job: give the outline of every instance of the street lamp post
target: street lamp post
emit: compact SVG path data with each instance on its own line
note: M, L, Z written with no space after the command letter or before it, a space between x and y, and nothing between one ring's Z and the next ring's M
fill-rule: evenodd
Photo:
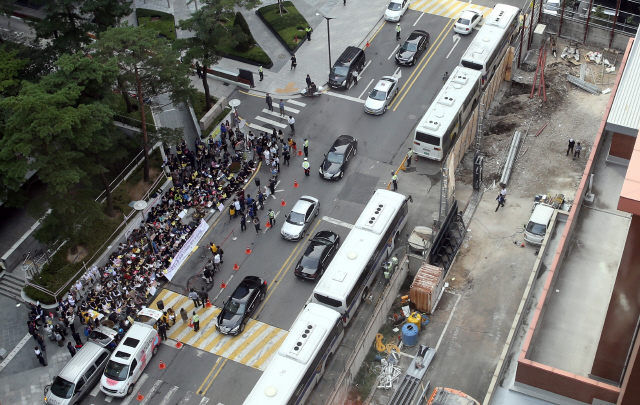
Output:
M330 71L332 67L331 59L330 42L330 33L329 22L331 19L335 19L335 17L329 17L324 15L320 13L316 13L316 15L321 16L325 19L327 23L328 39L328 46L329 64Z

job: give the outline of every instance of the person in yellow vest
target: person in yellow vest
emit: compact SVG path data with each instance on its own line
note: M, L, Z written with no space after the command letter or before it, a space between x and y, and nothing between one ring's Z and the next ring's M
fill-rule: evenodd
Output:
M302 165L303 171L304 169L305 176L309 176L310 174L310 163L308 162L308 158L305 157L303 162Z
M194 326L194 330L195 332L199 331L199 315L195 312L197 311L193 311L193 315L192 319Z
M261 66L259 66L258 71L260 79L260 81L263 81L263 67Z
M307 39L308 40L310 41L311 39L312 28L308 25L306 29L305 28Z
M408 149L406 161L407 164L406 165L407 168L411 166L412 154L412 150L410 146Z
M397 185L398 175L391 171L392 175L393 191L397 191Z
M305 138L303 144L303 150L306 158L307 156L308 158L308 150L309 142L307 138Z

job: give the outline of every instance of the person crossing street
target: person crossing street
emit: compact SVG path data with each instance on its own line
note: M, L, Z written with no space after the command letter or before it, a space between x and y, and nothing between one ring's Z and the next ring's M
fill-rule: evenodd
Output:
M200 321L199 316L196 312L197 311L193 311L193 316L192 318L194 326L194 330L195 332L199 331L200 327L199 322Z
M398 175L393 172L391 172L392 175L393 191L397 191L397 185Z
M267 92L265 99L269 110L273 112L274 111L273 106L273 104L271 96Z
M261 229L260 226L260 222L258 216L259 215L255 215L253 219L253 223L254 225L256 230L256 234L258 234Z
M401 26L399 22L398 22L396 26L396 40L398 41L400 40L401 32Z
M295 119L291 116L290 115L288 119L288 123L290 126L292 135L293 134L295 134L295 129L294 125L295 123Z
M310 163L308 162L308 158L305 157L303 162L302 165L303 171L304 169L305 176L310 176Z

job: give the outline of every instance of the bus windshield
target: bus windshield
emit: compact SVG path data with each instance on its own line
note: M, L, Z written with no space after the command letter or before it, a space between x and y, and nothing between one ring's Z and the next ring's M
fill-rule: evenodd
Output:
M439 147L440 147L440 143L441 139L435 136L420 132L421 131L416 131L415 138L416 141Z

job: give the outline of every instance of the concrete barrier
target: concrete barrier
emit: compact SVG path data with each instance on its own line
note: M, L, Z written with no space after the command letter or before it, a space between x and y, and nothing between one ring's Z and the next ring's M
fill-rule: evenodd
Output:
M611 39L611 28L606 28L591 22L588 27L586 42L589 46L608 47L611 42L611 48L623 51L626 49L629 39L634 36L634 33L624 33L614 30L612 42ZM561 37L576 40L583 42L586 26L586 22L576 21L565 16L562 21L562 26ZM547 25L547 32L551 32L558 33L560 28L560 17L542 13L540 22ZM557 51L560 53L561 49Z
M213 121L224 109L228 102L226 97L222 97L214 105L200 120L197 125L201 131L199 135L202 136L202 132L203 132L211 125Z

